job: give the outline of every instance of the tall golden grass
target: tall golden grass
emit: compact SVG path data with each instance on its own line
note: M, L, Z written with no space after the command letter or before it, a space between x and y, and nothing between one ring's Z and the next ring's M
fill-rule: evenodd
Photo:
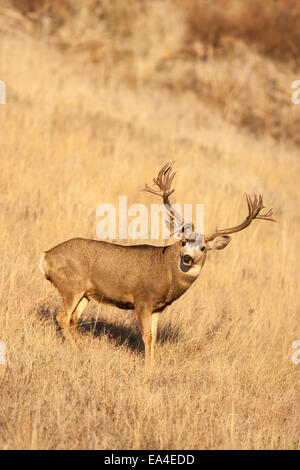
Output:
M300 338L299 313L299 160L297 147L287 137L275 141L266 128L259 138L224 117L222 106L197 98L193 92L162 86L161 82L137 80L133 87L124 78L124 70L97 63L82 62L75 52L66 53L24 29L12 30L8 28L1 33L0 78L7 84L7 104L0 107L1 208L0 255L0 339L7 343L7 365L0 365L0 448L8 449L299 449L299 367L292 363L292 342ZM226 250L209 255L201 277L184 295L161 315L156 363L150 375L144 373L142 345L133 313L90 303L81 330L90 340L79 350L62 341L56 329L55 318L59 302L58 294L37 270L41 252L69 238L77 236L96 238L96 207L103 202L117 203L119 194L127 194L130 202L157 202L139 189L154 176L158 168L169 159L175 159L180 170L175 181L177 203L205 203L206 231L238 223L246 215L245 192L263 192L266 206L273 206L279 225L257 220L246 230L234 236ZM201 66L219 73L219 80L226 86L230 80L224 61L213 58ZM17 10L10 9L6 17L19 22ZM152 70L147 60L140 72Z

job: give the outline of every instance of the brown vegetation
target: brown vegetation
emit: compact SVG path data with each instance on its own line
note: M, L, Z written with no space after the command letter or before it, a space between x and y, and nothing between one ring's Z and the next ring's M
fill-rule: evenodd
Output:
M299 132L299 107L291 104L291 82L298 78L298 63L286 41L283 52L263 32L260 40L250 24L255 15L244 17L245 33L229 32L230 12L241 16L239 2L228 2L224 14L207 1L205 16L218 19L222 34L217 43L208 43L205 57L205 41L190 16L195 3L185 9L181 1L85 1L63 1L51 2L5 0L0 7L0 78L7 84L7 104L0 106L1 211L0 252L0 339L7 343L7 366L0 365L0 448L104 449L266 449L299 448L299 367L291 363L292 342L300 338L299 319ZM143 350L133 314L100 305L89 306L80 328L87 338L84 348L77 350L62 341L55 324L59 295L41 276L37 266L42 251L75 236L96 238L96 207L103 202L117 203L119 194L128 194L129 202L149 202L149 196L139 190L168 159L175 159L181 173L176 182L176 201L183 203L205 202L206 232L241 221L246 211L244 192L263 192L266 205L273 207L280 224L256 223L236 236L227 249L208 258L202 274L193 287L161 316L156 367L150 375L144 375ZM285 38L295 44L298 36L289 18L290 36L282 29ZM261 18L275 14L266 2L261 5ZM258 3L248 0L243 8L254 8Z

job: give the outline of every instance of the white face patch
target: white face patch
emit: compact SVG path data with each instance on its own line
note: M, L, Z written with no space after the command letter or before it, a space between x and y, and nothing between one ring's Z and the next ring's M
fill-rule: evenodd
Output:
M185 247L187 251L193 251L197 249L198 249L198 244L196 245L197 242L192 242L188 241L188 243L187 241ZM200 246L199 247L200 249Z
M201 264L194 264L190 266L186 266L181 260L180 264L180 268L182 272L186 274L187 277L196 278L199 276L202 266Z
M180 251L180 269L187 277L196 278L200 274L201 268L204 263L205 258L202 257L206 255L205 254L204 237L196 232L192 232L194 233L189 234L189 239L182 240L182 245Z
M202 259L205 253L205 252L198 249L189 249L185 246L181 248L180 255L180 268L182 272L188 275L193 277L197 277L201 271L202 263L203 265Z

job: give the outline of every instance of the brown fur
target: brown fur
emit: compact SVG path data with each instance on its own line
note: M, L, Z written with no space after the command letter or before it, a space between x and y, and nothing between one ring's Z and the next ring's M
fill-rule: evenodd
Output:
M66 241L43 254L40 264L41 269L46 277L56 286L62 297L62 307L57 316L57 320L65 336L73 338L78 335L77 325L78 319L90 299L115 305L120 308L134 309L145 346L146 363L154 356L154 348L157 335L158 313L182 295L198 277L205 261L207 251L224 249L231 240L228 234L240 231L249 226L254 219L274 220L272 209L263 215L259 212L264 208L262 194L252 200L247 194L248 216L241 224L227 229L217 230L211 234L203 236L193 231L194 227L192 222L186 224L170 203L169 197L175 190L170 188L175 175L171 170L175 161L171 161L162 167L154 181L158 190L145 185L145 191L162 197L165 206L177 231L181 231L183 239L167 247L158 247L149 245L123 246L106 242L77 238Z
M69 338L78 337L77 322L89 300L93 299L99 302L112 304L122 308L135 309L138 323L145 346L146 362L154 355L154 346L157 334L157 326L158 314L153 314L163 310L186 291L197 278L206 258L206 252L197 250L198 255L194 266L183 272L181 262L183 254L183 242L179 241L167 247L159 247L147 245L123 246L100 241L79 238L75 238L60 244L45 253L42 260L42 266L47 277L57 288L62 298L62 306L57 316L57 320L65 336Z

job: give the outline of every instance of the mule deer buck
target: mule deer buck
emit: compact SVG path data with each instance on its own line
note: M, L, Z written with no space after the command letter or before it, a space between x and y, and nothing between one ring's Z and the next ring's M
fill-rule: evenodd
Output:
M182 233L182 238L171 245L159 246L144 245L124 246L96 240L77 238L66 241L43 253L40 263L40 267L44 275L58 290L62 299L62 304L56 319L65 337L75 339L81 336L77 329L77 324L80 316L91 299L104 303L112 304L122 309L134 309L145 348L146 363L153 359L156 340L159 314L186 291L198 277L210 250L220 250L225 248L231 240L230 234L243 230L255 219L274 221L272 209L264 214L259 213L264 208L262 194L252 200L247 194L248 215L242 223L234 227L216 231L204 236L194 231L193 223L184 224L180 216L171 205L169 198L174 191L171 186L175 173L171 172L174 161L171 161L162 167L154 181L157 190L146 185L144 190L161 197L171 219Z

